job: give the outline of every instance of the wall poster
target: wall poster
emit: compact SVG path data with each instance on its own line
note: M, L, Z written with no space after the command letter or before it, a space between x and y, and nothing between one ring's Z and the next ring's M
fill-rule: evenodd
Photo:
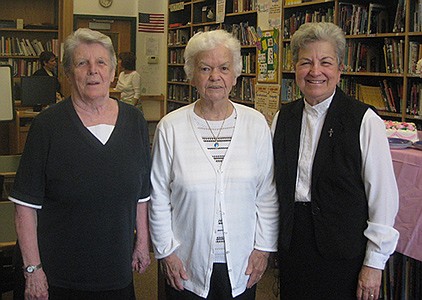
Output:
M258 30L258 35L259 39L257 43L258 59L258 79L257 77L258 82L269 83L277 83L278 81L279 50L278 42L279 36L279 30L275 28L273 30L263 31L262 32Z
M255 109L261 112L265 116L267 123L271 126L272 121L276 113L279 109L280 89L280 84L257 84L255 87Z

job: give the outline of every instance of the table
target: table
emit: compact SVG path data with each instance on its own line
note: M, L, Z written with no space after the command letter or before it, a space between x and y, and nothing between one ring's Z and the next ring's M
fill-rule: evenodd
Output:
M416 149L408 148L399 150L392 149L391 152L394 170L398 186L400 203L399 208L394 227L400 232L400 236L396 251L412 258L422 261L422 151Z
M121 95L121 92L116 90L116 89L110 87L109 90L109 96L115 98L120 99Z

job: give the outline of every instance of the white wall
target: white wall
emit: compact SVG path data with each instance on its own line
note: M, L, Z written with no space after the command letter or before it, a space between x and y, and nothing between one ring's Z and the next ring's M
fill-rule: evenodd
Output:
M136 39L137 71L141 74L142 94L154 95L166 93L166 51L167 47L166 42L166 32L164 33L137 33ZM102 8L97 0L74 0L74 14L91 15L123 16L126 17L137 17L139 12L150 13L164 13L167 19L167 1L163 0L114 0L110 8ZM148 64L147 59L147 54L158 56L158 64Z

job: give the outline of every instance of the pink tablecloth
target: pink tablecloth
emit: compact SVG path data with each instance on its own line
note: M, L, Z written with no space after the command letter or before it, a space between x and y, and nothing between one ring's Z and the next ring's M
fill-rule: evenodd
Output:
M395 175L397 180L400 198L399 210L394 227L400 232L400 236L396 251L413 258L422 261L422 151L409 148L401 150L391 150L392 157Z

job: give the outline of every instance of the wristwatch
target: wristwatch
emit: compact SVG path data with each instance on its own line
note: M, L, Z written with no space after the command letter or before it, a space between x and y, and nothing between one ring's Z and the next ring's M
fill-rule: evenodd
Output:
M24 272L28 273L32 273L42 268L42 264L41 263L37 265L29 265L23 268L24 270Z

